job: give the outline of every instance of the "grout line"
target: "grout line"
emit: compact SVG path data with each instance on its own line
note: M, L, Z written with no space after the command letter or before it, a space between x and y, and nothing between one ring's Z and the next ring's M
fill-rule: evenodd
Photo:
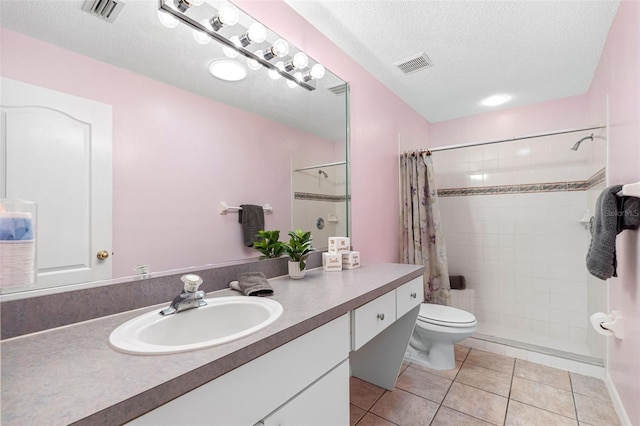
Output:
M572 399L574 403L574 408L576 419L577 422L580 423L578 416L577 405L575 397L575 393L573 385L573 381L570 374L569 375L570 386L572 394Z

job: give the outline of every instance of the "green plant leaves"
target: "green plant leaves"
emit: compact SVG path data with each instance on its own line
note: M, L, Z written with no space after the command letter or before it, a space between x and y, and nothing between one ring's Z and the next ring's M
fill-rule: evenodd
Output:
M300 229L288 232L290 239L288 243L284 243L285 247L284 249L286 253L292 261L298 261L300 264L300 270L305 270L306 266L305 260L312 251L314 250L312 246L312 237L311 232L304 232Z
M258 232L259 241L254 242L253 247L261 253L262 253L261 259L266 258L276 258L282 256L285 252L285 244L279 241L280 230L269 230L271 231L262 230Z

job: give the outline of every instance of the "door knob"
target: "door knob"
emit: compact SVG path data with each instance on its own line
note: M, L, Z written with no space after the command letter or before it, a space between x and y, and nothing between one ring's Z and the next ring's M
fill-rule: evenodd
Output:
M102 250L97 253L97 258L100 260L104 260L108 258L109 257L109 253L107 252L108 251Z

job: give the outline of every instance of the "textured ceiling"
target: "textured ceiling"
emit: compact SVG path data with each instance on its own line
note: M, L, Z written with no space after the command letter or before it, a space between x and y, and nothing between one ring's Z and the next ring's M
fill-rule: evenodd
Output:
M588 91L610 27L618 8L619 1L462 1L356 0L334 1L285 0L288 4L424 117L433 123L500 109L505 109L584 93ZM392 64L423 52L433 61L433 67L408 75L404 74ZM513 100L502 106L488 108L480 104L481 99L497 93L506 93L513 96Z

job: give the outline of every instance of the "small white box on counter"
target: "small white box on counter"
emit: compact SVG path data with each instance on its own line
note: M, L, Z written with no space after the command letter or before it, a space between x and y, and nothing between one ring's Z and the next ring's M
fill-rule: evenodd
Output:
M347 253L342 253L342 269L355 269L360 267L360 253L356 251L352 251Z
M342 271L342 258L340 254L327 253L323 253L322 256L323 269L326 271Z
M350 252L350 239L347 237L328 237L328 253L332 254Z

